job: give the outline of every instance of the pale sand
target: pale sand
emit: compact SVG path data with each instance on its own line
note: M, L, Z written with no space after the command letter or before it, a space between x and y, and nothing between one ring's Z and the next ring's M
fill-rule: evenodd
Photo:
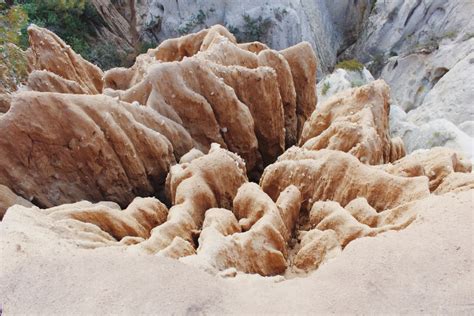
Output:
M322 266L307 277L296 278L277 283L270 279L254 276L239 276L234 279L220 279L171 259L149 256L125 254L113 248L90 250L76 249L63 241L56 239L45 229L32 229L23 223L0 224L0 303L5 314L188 314L275 314L354 313L469 314L474 315L473 240L474 190L430 197L415 204L420 217L404 231L391 231L372 238L360 238L349 244L341 255Z

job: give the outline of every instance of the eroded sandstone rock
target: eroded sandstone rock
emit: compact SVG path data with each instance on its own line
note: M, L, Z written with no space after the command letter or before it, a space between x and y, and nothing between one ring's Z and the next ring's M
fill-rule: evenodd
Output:
M434 191L443 181L447 176L455 172L464 173L470 173L472 170L472 165L463 154L451 149L442 147L436 147L428 150L419 150L393 163L382 166L384 170L392 174L411 177L425 175L429 178L430 191Z
M27 87L32 90L42 92L55 92L60 93L83 94L88 94L88 90L75 81L66 79L52 72L44 70L35 70L29 74L27 83Z
M378 211L388 209L407 202L429 196L428 180L425 176L410 178L395 176L371 166L363 164L353 156L344 152L325 149L314 151L293 147L288 150L278 158L277 162L267 167L260 180L261 187L274 201L283 189L290 185L294 185L298 187L303 197L303 208L309 210L316 201L332 200L344 206L357 197L365 197L371 206Z
M149 237L151 229L165 221L168 210L165 205L155 198L144 198L136 197L125 210L121 210L117 204L108 202L93 203L86 201L62 205L46 209L41 209L37 207L28 207L17 205L11 207L5 215L4 222L22 221L26 223L44 227L56 233L59 238L67 240L80 247L87 248L92 248L106 246L116 246L134 244L133 239L141 239Z
M273 202L255 183L247 183L240 187L234 201L234 213L242 228L242 232L229 233L234 229L223 231L221 227L216 225L209 225L203 229L199 238L199 246L196 256L186 257L183 261L191 264L204 265L202 261L211 266L218 271L223 271L229 268L235 268L240 271L248 273L257 273L266 276L282 273L287 269L288 243L299 214L301 199L300 191L294 186L287 187L280 195L277 201ZM223 217L233 217L229 213L223 212L219 222L223 222ZM235 224L234 220L228 220L228 225L231 229ZM217 214L206 213L206 221L208 215L213 217Z
M77 54L61 39L55 34L47 29L38 27L31 24L28 28L28 32L32 58L29 60L33 69L50 71L60 76L65 79L75 81L90 94L97 94L102 92L103 84L103 72L96 66L90 63Z
M92 201L111 200L125 206L137 195L145 196L157 193L164 182L171 164L193 146L192 140L182 127L147 108L137 107L118 101L106 96L98 96L29 92L14 94L11 109L0 117L0 177L1 183L11 188L14 192L43 207L49 207L60 204L86 199Z
M305 148L316 150L324 148L338 150L350 153L358 158L361 162L369 164L379 164L397 160L405 155L403 144L400 140L391 140L389 134L389 125L388 127L390 105L389 100L389 87L380 79L367 85L337 94L318 106L304 126L299 144Z
M177 236L194 246L194 235L201 227L207 210L218 207L227 208L232 207L232 201L239 187L247 180L245 166L241 158L234 154L219 147L216 143L207 155L195 159L188 163L179 164L172 167L167 179L167 190L173 205L169 211L167 221L153 229L151 237L136 247L149 253L156 253L168 247Z

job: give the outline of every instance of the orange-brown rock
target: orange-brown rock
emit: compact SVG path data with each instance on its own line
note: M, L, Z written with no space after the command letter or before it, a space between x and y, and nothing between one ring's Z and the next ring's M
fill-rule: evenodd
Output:
M42 211L55 221L70 219L95 225L118 241L127 236L146 238L150 236L151 229L158 225L163 223L167 218L168 210L165 205L155 198L144 198L136 197L124 211L118 210L99 203L98 204L84 203L67 204L47 209Z
M378 211L388 209L413 200L429 196L428 180L425 176L410 178L392 175L373 166L364 165L353 156L344 152L325 149L314 151L293 147L286 151L276 162L266 168L260 180L260 185L267 194L275 200L283 189L290 185L294 185L298 187L303 197L303 208L309 210L315 201L328 200L337 202L344 206L357 197L365 197L371 206Z
M153 64L157 62L151 49L147 53L139 55L136 59L134 64L129 68L121 67L113 68L105 72L104 77L104 89L108 88L116 90L126 90L139 83L145 78L148 73L148 71Z
M293 261L296 268L306 271L314 270L322 263L338 255L343 247L355 239L363 237L370 237L389 230L397 230L404 229L416 219L417 214L417 210L413 208L414 202L406 203L391 209L380 212L371 207L365 198L358 198L353 200L343 208L339 203L331 201L318 201L313 205L309 214L309 231L300 231L300 247Z
M0 184L0 219L1 221L3 217L8 208L16 204L17 204L28 207L33 205L32 203L21 197L17 195L13 192L7 187L3 185Z
M55 34L47 29L38 27L31 24L28 28L28 32L32 58L28 61L32 63L31 68L39 70L46 70L54 73L65 79L77 82L84 89L90 94L97 94L102 92L103 86L103 72L96 66L90 63L77 54L61 39Z
M199 238L199 246L196 256L187 257L183 261L192 264L204 266L209 266L218 271L223 271L229 268L235 268L240 271L248 273L258 273L265 276L273 275L284 272L287 268L288 242L299 214L301 196L297 188L293 186L286 188L280 195L276 203L271 200L255 183L245 183L239 190L234 200L234 214L242 225L242 233L238 232L231 234L225 234L217 225L209 225L203 229Z
M206 50L212 43L216 37L224 36L236 44L235 38L227 29L220 25L216 25L211 28L202 30L196 33L189 34L181 37L180 38L168 39L164 41L153 51L156 59L164 62L171 61L179 61L186 57L193 56L201 50Z
M253 169L260 159L258 151L258 145L254 130L254 121L248 107L239 100L234 91L218 77L201 61L194 59L188 59L178 62L160 64L150 71L150 76L152 84L152 92L146 104L161 114L183 125L198 145L198 149L207 152L211 143L215 142L238 154L245 159L249 170Z
M171 164L193 146L193 142L185 130L179 125L144 107L139 107L124 103L106 96L98 96L31 92L15 93L10 111L0 117L0 175L1 183L9 187L17 194L39 205L48 207L60 204L86 199L92 201L112 200L126 206L136 196L146 196L159 192Z
M211 149L207 155L194 159L190 162L172 166L167 179L167 191L170 196L173 205L170 209L167 221L161 225L153 229L151 237L136 247L150 253L155 253L168 247L177 236L194 245L193 237L195 232L201 228L206 210L217 207L230 208L238 188L247 180L244 162L239 156L221 148L216 144Z
M285 118L277 80L277 76L274 70L268 67L260 67L253 69L237 66L230 66L226 67L211 63L210 67L215 74L224 80L225 84L229 86L235 91L237 98L245 104L249 109L254 122L254 130L258 143L258 149L265 165L274 162L279 155L285 150Z
M42 92L55 92L60 93L83 94L88 94L88 90L75 81L65 79L58 75L49 71L43 70L35 70L29 74L27 83L27 87L32 90Z
M347 152L358 158L361 162L374 165L398 160L405 155L403 143L400 139L390 140L388 122L390 105L389 87L380 79L367 85L342 92L337 94L318 106L309 119L305 124L299 143L304 148L316 150L324 148Z
M321 264L328 260L337 256L342 250L341 246L338 240L337 235L333 230L329 229L322 231L316 228L308 231L304 231L300 232L300 247L301 247L295 256L293 263L295 267L304 271L309 271L317 269Z
M317 101L316 86L316 77L317 61L316 56L311 46L308 42L302 42L279 52L287 60L291 70L296 93L297 137L299 138L302 132L303 126L315 109Z

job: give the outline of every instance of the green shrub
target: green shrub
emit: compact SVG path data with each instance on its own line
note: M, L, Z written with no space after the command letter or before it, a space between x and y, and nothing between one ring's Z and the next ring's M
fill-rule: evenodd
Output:
M257 41L264 42L264 38L267 36L268 32L273 25L272 19L268 18L264 18L260 16L256 18L252 18L247 14L242 15L244 22L242 29L236 27L231 25L227 25L228 30L235 36L238 42L250 42Z
M352 60L345 60L340 62L336 64L335 68L339 68L351 71L357 71L361 72L364 68L364 65L358 61L354 59L350 59Z
M329 82L325 82L323 85L321 92L322 95L325 96L330 88L330 84Z

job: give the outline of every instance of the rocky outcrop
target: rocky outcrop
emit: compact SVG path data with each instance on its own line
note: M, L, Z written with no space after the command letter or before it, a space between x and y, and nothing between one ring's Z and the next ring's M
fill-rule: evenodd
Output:
M266 168L260 180L261 187L274 201L283 189L290 185L295 185L300 190L303 200L303 209L309 210L315 202L328 200L340 203L343 207L357 197L365 197L370 205L379 212L429 195L428 181L427 177L419 177L409 178L392 175L375 167L364 165L351 155L343 152L325 149L314 151L294 147L285 152L276 162ZM379 198L382 193L385 199Z
M365 67L361 70L349 70L338 68L332 73L326 76L319 81L317 85L317 98L319 103L322 104L332 96L342 91L368 84L374 80L372 75Z
M136 64L130 69L112 69L106 73L106 94L117 97L128 102L137 102L152 108L156 111L180 124L190 132L199 150L206 152L210 145L213 141L245 158L248 171L262 171L262 164L272 163L288 146L295 144L304 123L316 106L316 58L309 44L303 43L280 52L264 49L254 53L241 48L235 44L235 38L223 27L218 25L211 28L176 39L171 39L164 42L157 48L139 57ZM151 56L155 56L158 61L153 62ZM189 106L194 108L193 112L188 111ZM196 114L200 119L197 123Z
M44 28L40 28L31 24L28 28L28 32L32 58L29 61L31 68L39 70L46 70L53 73L67 80L74 81L90 94L97 94L102 92L103 86L103 72L96 66L90 63L77 54L61 39L55 34ZM47 90L53 92L55 90Z
M82 94L88 94L88 90L75 81L65 79L55 73L44 70L35 70L30 73L28 77L27 86L30 90L42 92L55 92L59 93Z
M342 51L354 42L361 31L365 21L371 10L372 0L366 0L344 3L321 0L316 1L298 0L280 0L269 3L261 1L207 1L203 3L193 3L177 1L165 1L149 0L126 2L116 2L109 0L93 0L92 2L105 21L113 36L113 42L118 36L123 42L132 43L134 36L144 41L157 43L186 34L196 32L216 24L222 24L229 28L240 41L247 42L259 41L267 44L274 49L283 49L303 41L309 42L315 51L320 61L319 75L329 72L335 63L338 52ZM120 47L128 44L119 43Z
M167 221L153 229L150 238L136 246L139 250L143 250L149 253L156 253L170 246L176 238L181 238L195 247L193 238L202 225L206 210L217 207L230 208L239 187L247 180L245 166L241 158L215 144L207 155L193 159L189 162L179 164L172 167L167 179L167 191L173 206L169 211Z
M468 135L469 130L463 131L451 122L445 119L438 119L417 125L408 121L407 114L399 107L395 105L391 107L390 116L390 130L392 135L396 135L403 139L407 152L412 152L420 149L424 149L441 146L453 149L464 153L474 164L474 138ZM466 127L470 121L466 121Z
M305 124L299 143L304 148L316 150L324 148L343 151L350 153L364 163L371 164L379 164L397 160L405 155L405 150L402 142L398 139L390 139L389 130L389 114L390 104L389 87L382 81L376 81L362 87L341 92L319 105Z
M10 110L0 117L0 133L4 136L0 140L0 178L2 183L12 189L15 193L27 198L37 205L49 207L60 204L86 199L92 201L112 200L126 206L136 195L143 196L157 193L164 181L171 164L193 146L193 142L185 130L179 125L146 108L132 106L105 96L97 96L28 92L14 95Z
M371 207L365 198L358 198L353 200L343 208L339 203L331 201L318 201L313 205L309 214L309 231L301 231L300 236L301 240L299 249L294 258L294 266L298 269L305 271L309 271L318 268L320 264L338 255L345 246L355 239L365 237L372 237L389 230L399 230L405 228L415 220L417 215L416 211L412 208L413 202L380 212Z
M187 257L182 260L187 263L205 266L210 266L218 271L222 271L228 268L233 268L246 273L256 273L266 276L282 273L287 269L288 243L299 214L301 195L296 187L290 186L283 191L275 203L254 183L247 183L240 187L234 200L234 218L238 219L243 231L235 230L236 222L231 213L225 212L220 213L210 212L206 213L207 226L203 228L199 240L199 246L196 256ZM220 227L230 227L225 229Z

